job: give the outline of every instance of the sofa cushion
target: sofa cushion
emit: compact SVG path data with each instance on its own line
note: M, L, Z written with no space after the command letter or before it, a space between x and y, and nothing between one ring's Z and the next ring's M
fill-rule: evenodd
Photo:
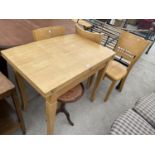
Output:
M153 93L149 95L141 98L137 101L134 108L133 109L140 115L155 128L155 93Z
M139 115L131 109L130 109L123 114L116 120L115 121L112 126L110 133L110 134L115 135L154 135L155 133L155 131L152 126L148 123Z

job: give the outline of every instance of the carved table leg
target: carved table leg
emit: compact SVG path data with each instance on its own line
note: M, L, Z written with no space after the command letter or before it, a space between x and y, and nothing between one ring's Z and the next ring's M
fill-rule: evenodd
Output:
M47 127L47 134L53 134L54 130L54 126L56 113L57 105L57 101L56 97L52 96L45 98L46 102L46 113Z
M95 77L95 74L93 75L92 76L88 78L87 83L88 88L91 88L93 82Z
M101 81L102 81L105 74L106 66L104 68L99 71L98 72L98 73L94 86L93 90L91 94L91 101L94 101L96 96L96 92L98 88L100 85Z

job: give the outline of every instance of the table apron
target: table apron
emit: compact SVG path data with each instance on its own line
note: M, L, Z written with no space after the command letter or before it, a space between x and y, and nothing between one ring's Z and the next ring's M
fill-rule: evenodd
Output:
M53 95L57 97L57 98L62 95L69 90L75 87L76 85L85 80L96 73L98 73L96 72L104 68L104 66L105 68L108 62L104 62L102 65L98 66L96 67L98 68L94 68L87 71L89 72L86 72L83 74L74 78L74 80L73 80L70 82L69 82L63 86L62 86L58 88L53 91L52 90L50 95L55 94Z

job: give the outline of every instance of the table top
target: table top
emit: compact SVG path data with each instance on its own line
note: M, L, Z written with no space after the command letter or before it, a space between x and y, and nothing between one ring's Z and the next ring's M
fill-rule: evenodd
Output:
M44 40L31 43L16 47L5 50L2 51L2 55L13 68L30 83L37 89L40 93L45 95L50 93L55 89L61 86L72 79L89 70L96 65L103 63L109 59L114 55L113 51L96 43L82 37L76 34L72 34L68 35L65 35Z

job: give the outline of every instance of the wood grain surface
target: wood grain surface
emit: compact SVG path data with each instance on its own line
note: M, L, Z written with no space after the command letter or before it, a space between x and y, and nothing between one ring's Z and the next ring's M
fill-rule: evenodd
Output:
M31 43L6 50L2 51L2 55L12 66L16 70L40 92L45 95L76 77L94 68L98 65L105 62L115 54L111 50L100 45L90 40L84 38L76 34L69 34L71 35L66 35L44 40Z

